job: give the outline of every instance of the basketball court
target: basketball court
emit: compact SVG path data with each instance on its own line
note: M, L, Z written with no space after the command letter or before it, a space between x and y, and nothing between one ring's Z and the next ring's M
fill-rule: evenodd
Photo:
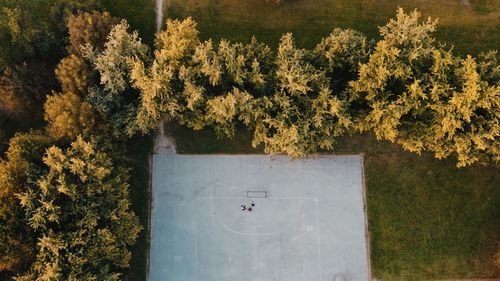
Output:
M260 155L191 155L157 154L153 156L153 176L150 261L149 281L341 281L370 280L367 244L362 162L362 156L325 156L296 160L285 157L272 157Z

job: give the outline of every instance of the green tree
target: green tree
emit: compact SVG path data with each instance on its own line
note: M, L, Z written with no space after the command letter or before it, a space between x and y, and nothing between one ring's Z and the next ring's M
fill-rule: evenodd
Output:
M136 31L128 33L129 25L124 19L120 24L115 25L111 30L102 53L92 47L92 51L87 51L87 55L100 75L100 82L103 86L105 90L115 94L123 93L130 88L129 67L129 60L136 57L139 61L147 59L148 47L142 43ZM90 52L97 52L95 55Z
M96 142L86 142L80 137L68 148L64 150L54 146L48 149L43 161L48 170L36 183L18 196L26 216L28 224L37 235L36 257L29 272L16 280L120 280L120 270L128 267L131 254L127 247L134 244L141 229L138 219L130 209L128 190L129 170L116 164L106 153L98 149Z
M253 38L248 44L230 42L222 39L216 49L210 40L197 45L190 63L185 67L181 67L179 75L182 85L182 100L186 109L178 118L180 123L195 129L200 129L206 126L213 127L218 136L232 137L239 122L243 121L249 126L249 118L252 109L248 105L253 103L253 98L272 95L274 80L272 76L274 68L273 57L269 47ZM245 116L242 120L239 116Z
M71 14L77 11L87 11L92 10L98 7L96 0L52 0L42 1L20 0L0 0L0 70L7 65L10 65L47 57L62 54L64 38L66 37L66 30L65 26L66 18Z
M196 46L199 44L198 33L195 22L190 18L181 21L167 19L166 29L156 34L154 58L153 62L148 66L142 61L136 59L132 61L132 80L135 88L141 92L141 98L137 120L138 127L141 131L146 132L158 126L164 114L175 118L179 112L183 110L180 102L180 98L177 93L180 89L180 84L175 82L181 67L186 64L193 54ZM201 89L193 87L191 94Z
M51 92L46 88L56 85L53 78L44 66L37 66L29 67L23 65L5 68L0 75L0 129L3 133L1 138L0 153L4 153L8 146L8 140L17 132L27 131L31 128L41 127L43 124L43 103L46 94Z
M94 69L98 71L100 84L89 88L89 92L86 99L97 111L106 117L114 135L118 137L129 136L133 135L137 130L137 110L140 97L139 92L132 88L131 81L132 70L130 65L132 61L148 61L148 47L142 43L137 32L128 32L129 24L124 20L119 24L114 26L110 33L102 51L95 49L88 44L85 53L86 59L90 61Z
M119 20L113 17L107 12L97 12L95 11L91 13L86 12L69 16L67 23L69 38L69 43L68 48L69 52L80 56L84 56L83 47L88 44L94 48L99 50L103 49L113 25L119 24Z
M427 149L433 151L438 159L452 155L456 155L459 168L477 162L487 163L492 162L500 162L500 85L490 85L482 79L475 61L472 57L468 56L464 59L457 59L448 78L447 84L440 84L448 86L442 90L439 97L435 98L435 102L428 105L433 117L426 133L422 134L424 138L423 142Z
M348 29L335 28L330 35L323 39L314 49L314 54L318 61L317 65L323 69L330 80L330 87L335 90L341 92L345 90L349 81L357 79L360 65L367 62L372 49L372 45L362 33Z
M498 54L496 50L491 50L487 52L480 53L477 60L478 71L480 75L482 80L487 82L490 85L498 85L500 82L500 66L498 63Z
M255 131L253 145L263 143L266 153L285 153L294 157L299 157L315 152L319 149L332 149L335 137L345 133L350 124L349 116L346 111L346 102L335 95L329 87L329 82L324 71L319 70L313 65L311 53L303 49L296 49L291 34L285 34L281 39L276 58L276 86L274 95L270 97L265 96L259 99L254 108Z
M28 269L35 256L34 248L35 244L35 235L28 225L16 195L25 192L29 186L33 186L39 177L45 173L46 169L43 164L42 159L46 149L55 142L49 137L38 133L30 133L28 134L18 134L10 140L5 159L0 161L0 269L0 273L4 272L13 275L23 272Z
M61 94L55 93L47 98L45 105L45 119L47 122L47 132L52 136L56 138L63 138L71 140L75 139L79 134L88 135L93 132L98 132L99 128L97 123L98 117L90 104L77 95L71 92Z
M412 110L420 107L421 100L426 98L414 94L411 90L412 85L419 82L422 75L426 75L430 66L428 62L434 50L432 34L436 27L436 22L429 19L423 23L419 23L420 13L416 11L406 15L403 10L399 7L396 19L391 19L388 24L380 28L381 40L377 42L376 46L367 63L360 65L359 79L351 83L351 90L352 100L363 105L356 115L356 126L360 131L373 129L377 138L395 141L400 127L404 127L400 121L407 116L412 116Z
M86 95L88 87L92 84L93 80L93 74L88 63L82 58L74 54L62 59L59 63L55 71L56 76L61 86L63 92L70 92L78 94L82 96Z
M400 143L407 150L418 153L428 150L434 153L437 158L456 156L458 160L457 166L463 166L478 162L498 161L499 137L498 117L499 113L498 69L494 52L481 56L479 65L470 55L464 59L454 57L452 53L435 47L433 33L436 27L436 22L429 19L423 23L419 22L420 14L416 11L406 15L400 8L396 18L380 29L382 39L378 42L367 63L360 65L359 79L351 83L351 102L361 105L359 111L354 115L357 129L362 130L373 129L377 138Z

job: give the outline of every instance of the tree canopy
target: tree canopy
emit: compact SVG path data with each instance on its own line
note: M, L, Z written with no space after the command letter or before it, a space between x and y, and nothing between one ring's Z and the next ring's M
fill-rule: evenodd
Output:
M29 134L19 134L15 136L10 140L9 147L6 153L6 158L0 161L0 205L0 271L9 272L13 274L26 270L29 266L35 255L34 250L34 232L29 227L17 198L17 194L25 192L29 186L34 185L38 178L47 171L43 166L42 158L47 148L51 146L54 142L51 138L39 133L31 133Z
M25 222L35 238L35 258L30 270L16 279L21 280L120 280L119 269L128 266L131 254L127 247L133 244L141 228L138 219L130 209L130 203L128 197L128 169L120 165L116 165L111 157L99 149L94 141L85 141L80 136L65 150L55 146L47 149L43 159L37 160L41 173L35 176L32 181L22 182L23 190L17 190L15 194L25 215ZM25 170L29 167L19 167Z

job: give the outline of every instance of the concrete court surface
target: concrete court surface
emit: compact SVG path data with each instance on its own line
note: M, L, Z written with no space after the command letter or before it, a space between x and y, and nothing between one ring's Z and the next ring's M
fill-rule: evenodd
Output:
M150 261L149 281L343 281L370 280L369 258L367 249L362 162L362 156L326 156L297 160L282 156L272 157L261 155L190 155L156 154L153 158L153 176ZM240 210L240 206L254 200L255 206L252 212Z

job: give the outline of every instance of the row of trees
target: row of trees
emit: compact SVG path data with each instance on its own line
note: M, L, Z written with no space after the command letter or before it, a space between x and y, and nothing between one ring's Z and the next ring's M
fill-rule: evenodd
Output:
M417 11L408 14L399 8L396 18L380 29L381 39L376 42L368 40L363 34L349 29L336 29L311 50L296 48L291 34L284 34L275 52L254 38L247 43L200 41L196 24L192 19L167 21L166 29L157 34L152 57L136 32L130 32L125 20L119 23L95 13L92 20L101 32L94 31L99 42L84 38L77 40L72 55L62 61L57 72L65 93L52 96L46 105L46 118L51 129L73 137L98 127L120 138L130 136L139 131L145 133L155 129L164 118L172 118L195 130L211 126L219 136L232 137L238 127L246 126L254 132L253 145L263 144L267 154L283 153L297 157L333 148L337 136L373 131L378 139L394 142L415 153L430 151L438 158L456 156L459 167L478 162L498 162L500 158L500 87L499 83L500 73L496 51L487 52L476 58L457 56L434 41L436 22L430 19L422 22ZM106 30L110 30L106 43L102 40ZM59 110L52 110L65 104L69 105ZM79 109L68 114L69 108Z
M61 62L56 73L62 84L63 93L49 97L45 110L50 129L71 138L98 128L120 138L130 136L139 131L146 133L157 127L163 118L172 118L195 130L211 126L219 136L232 137L238 127L245 126L254 131L253 145L263 144L267 153L284 153L296 157L332 149L338 136L373 130L378 139L399 143L407 150L418 153L429 151L439 158L456 156L460 167L477 162L498 162L500 158L499 138L500 134L500 71L495 50L485 53L476 58L456 56L433 40L437 22L430 19L422 22L417 11L407 14L400 8L396 17L380 29L381 40L371 42L362 34L353 30L335 29L312 50L297 48L291 34L283 35L276 52L254 38L247 43L200 41L194 20L168 20L166 30L157 33L153 56L135 32L130 32L125 20L119 23L102 14L83 14L79 17L91 17L94 24L86 34L94 34L95 38L75 38L70 28L72 54ZM108 30L107 42L103 39Z
M500 71L495 50L482 54L477 58L456 56L433 41L437 22L430 19L421 22L418 11L407 14L400 8L396 17L380 29L381 39L376 42L370 41L360 33L352 30L335 29L312 50L296 48L291 34L284 34L275 53L267 46L253 39L249 44L233 43L223 40L216 46L211 40L203 42L199 40L195 22L190 19L168 21L166 30L157 34L153 60L145 60L135 55L127 59L131 86L141 92L136 122L138 130L146 132L156 127L165 116L177 119L183 124L194 129L211 127L220 135L232 136L239 125L243 124L254 131L253 146L263 143L266 153L284 153L296 157L332 148L337 136L372 130L377 138L399 143L406 149L413 152L432 151L438 159L456 155L459 167L478 162L500 162L500 156Z

